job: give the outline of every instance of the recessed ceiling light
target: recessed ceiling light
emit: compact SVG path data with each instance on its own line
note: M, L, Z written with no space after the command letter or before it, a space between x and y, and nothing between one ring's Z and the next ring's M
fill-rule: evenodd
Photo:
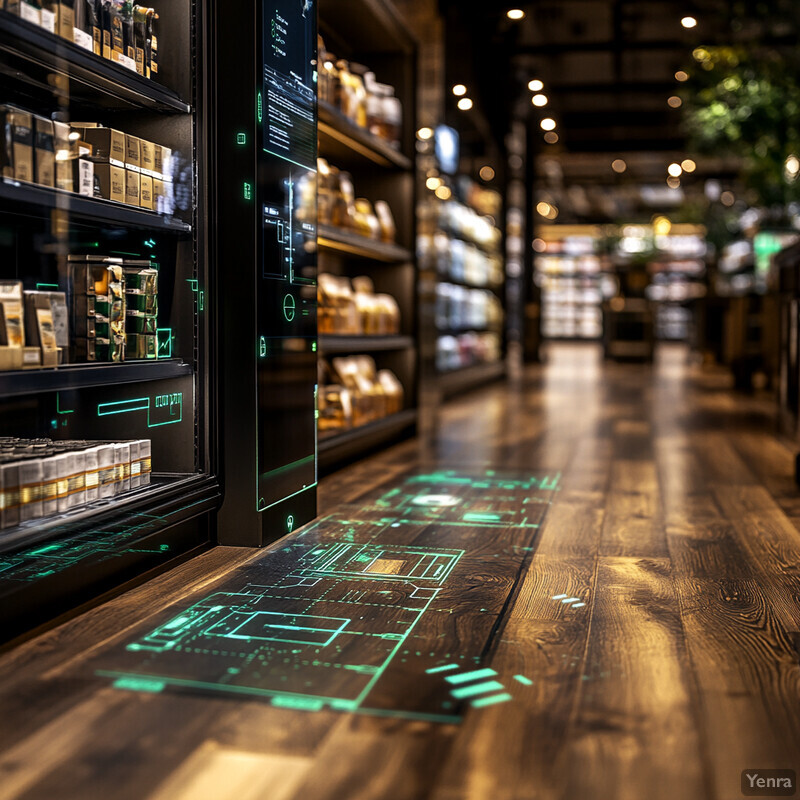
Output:
M541 107L547 105L548 101L548 97L544 94L535 94L532 98L532 102L534 106Z
M730 191L723 191L720 196L720 200L725 207L730 207L734 205L735 201L735 195Z
M680 187L680 178L671 176L666 179L667 184L670 188L675 189Z
M682 70L678 70L674 75L675 79L680 82L686 82L689 78L689 74Z
M451 198L452 193L449 187L445 185L440 185L435 191L436 197L442 200L447 200Z
M429 190L434 191L439 187L442 183L441 179L437 177L429 177L426 181L426 186Z
M689 173L693 173L696 169L696 163L691 159L684 159L681 163L681 167L683 171Z
M625 161L621 158L617 158L612 161L611 166L613 171L620 174L624 173L627 169L627 165Z
M507 16L509 19L517 21L523 19L525 16L525 12L521 9L511 9L507 11Z
M528 84L529 90L536 92L540 91L545 87L542 81L538 79L532 79Z
M697 23L697 19L692 16L684 16L681 20L681 24L684 28L689 29L696 27Z
M471 109L473 106L473 102L470 98L466 97L462 97L457 104L458 108L463 111Z
M491 166L485 165L480 169L479 174L482 180L487 181L491 181L495 176L495 170Z
M667 170L669 175L673 177L678 177L682 174L683 170L680 164L673 162L668 166Z
M669 97L667 101L669 106L672 108L679 108L682 104L682 100L678 95L674 95Z
M556 127L556 123L554 119L548 117L541 120L540 122L540 126L543 130L548 131L553 131Z
M559 137L557 133L551 131L544 134L544 139L546 143L550 144L554 144L559 141Z
M462 84L457 84L452 87L452 93L457 96L464 96L467 92L467 87Z
M423 127L418 130L417 135L419 139L424 140L430 140L433 136L433 130L429 127Z

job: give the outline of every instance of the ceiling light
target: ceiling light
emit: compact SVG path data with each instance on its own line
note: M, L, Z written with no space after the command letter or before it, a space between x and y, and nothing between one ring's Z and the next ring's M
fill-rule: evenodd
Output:
M547 248L547 245L545 241L539 238L534 239L532 244L534 251L539 252L545 252Z
M697 21L695 17L691 16L686 16L681 19L681 24L684 28L689 29L696 27Z
M666 181L669 188L675 189L680 187L680 179L677 177L669 176Z
M559 138L557 133L551 131L544 134L544 139L546 143L550 144L554 144L558 142Z
M720 198L721 203L727 207L733 206L735 202L735 195L730 191L725 191L721 193Z
M485 165L480 169L479 174L482 180L487 181L491 181L495 176L495 170L491 166Z
M449 187L445 185L440 185L435 191L436 197L442 200L447 200L451 198L452 193Z
M795 155L790 155L785 162L785 169L787 176L790 180L794 180L800 172L800 159Z
M467 97L463 97L458 101L457 105L460 110L465 111L471 109L473 106L473 101Z
M693 173L696 169L696 163L691 159L684 159L681 163L681 167L683 171L689 173Z
M467 87L462 84L457 84L452 87L452 93L457 96L461 96L465 95L467 91Z
M434 191L439 187L442 183L441 179L437 177L429 177L426 181L426 186L429 190Z
M517 21L523 19L525 16L525 12L521 9L511 9L507 11L507 16L509 19Z
M534 106L541 107L547 105L548 99L546 95L541 93L539 94L535 94L532 98L532 102Z
M432 138L434 133L430 127L421 127L417 132L417 137L422 140L428 140Z
M667 170L669 175L673 177L678 177L682 174L683 170L680 164L673 162L668 166Z
M538 79L532 79L528 84L529 90L536 92L540 91L545 87L542 81Z
M548 131L553 131L556 127L556 123L554 119L548 117L541 120L540 122L540 126L543 130Z
M680 82L684 82L688 80L689 76L685 71L679 70L674 75L675 79Z
M537 204L536 209L538 214L550 220L554 220L558 215L558 209L549 203L542 201Z
M612 161L611 166L613 171L620 174L624 173L627 169L627 165L625 161L621 158L617 158Z
M674 95L669 97L667 101L668 105L672 108L679 108L682 104L682 100L678 95Z

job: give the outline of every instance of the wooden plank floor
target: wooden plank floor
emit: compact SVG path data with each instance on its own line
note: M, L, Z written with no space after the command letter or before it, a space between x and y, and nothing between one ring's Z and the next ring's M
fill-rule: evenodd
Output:
M478 391L445 407L435 442L409 441L323 480L320 489L320 513L355 503L378 484L399 482L413 466L458 465L462 468L562 472L561 485L503 609L491 646L480 664L502 676L525 675L533 683L515 686L513 702L467 709L460 724L275 707L257 699L119 691L95 676L90 664L165 610L261 556L244 550L218 548L0 656L0 799L257 800L407 800L582 800L588 798L723 800L740 797L741 770L800 767L800 496L792 480L793 454L775 435L772 403L731 393L726 375L688 368L682 349L664 349L655 367L602 364L593 347L556 347L548 365L528 369L519 382ZM464 603L473 602L478 580L462 584ZM574 608L553 598L578 597L586 605Z

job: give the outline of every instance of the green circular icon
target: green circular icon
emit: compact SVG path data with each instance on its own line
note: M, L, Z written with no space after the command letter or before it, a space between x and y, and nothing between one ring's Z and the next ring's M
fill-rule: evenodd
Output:
M286 320L290 322L294 320L296 309L296 303L295 299L290 293L284 296L283 305L283 312Z

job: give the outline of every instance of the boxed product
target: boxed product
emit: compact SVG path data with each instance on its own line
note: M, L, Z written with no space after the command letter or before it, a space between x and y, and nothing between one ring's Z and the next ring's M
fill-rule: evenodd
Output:
M126 169L138 172L141 167L141 145L144 143L137 137L125 134L126 149L125 164Z
M38 347L41 351L41 365L47 367L57 366L59 362L59 350L53 309L49 292L25 291L25 322L27 345L33 347ZM59 325L63 326L66 320L59 318ZM62 293L51 293L57 295Z
M20 462L19 467L19 522L21 523L41 517L43 513L41 492L43 475L42 460L31 455Z
M44 186L55 187L55 159L54 128L51 120L36 116L34 119L35 167L36 183Z
M155 170L155 146L152 142L142 139L141 142L141 169L143 173L152 177Z
M140 205L140 176L139 172L129 170L125 170L125 202L130 205L136 206Z
M74 37L75 15L74 7L76 0L59 0L57 7L57 31L59 36L69 41L73 41Z
M0 147L0 165L3 177L32 182L34 178L34 145L33 116L29 113L10 105L0 105L0 129L2 133L2 147Z
M98 197L119 202L126 202L127 183L126 178L129 173L122 167L107 163L93 163L94 180L94 190L99 192Z
M124 168L126 159L126 134L114 129L103 127L95 123L71 123L72 128L78 130L81 135L81 140L92 146L94 161L111 164L118 167Z
M56 34L58 7L56 0L40 0L41 11L40 11L41 27L51 33Z
M12 454L2 453L0 457L0 492L2 492L2 503L0 503L0 528L9 528L18 525L20 520L20 466L19 459Z
M24 317L22 283L17 281L0 281L0 370L8 370L19 369L23 366L25 337L24 332Z
M154 179L148 175L142 174L140 177L140 207L151 210L155 210L154 189Z
M21 18L37 26L41 26L41 4L36 0L17 0L17 12ZM10 11L14 9L9 8Z

